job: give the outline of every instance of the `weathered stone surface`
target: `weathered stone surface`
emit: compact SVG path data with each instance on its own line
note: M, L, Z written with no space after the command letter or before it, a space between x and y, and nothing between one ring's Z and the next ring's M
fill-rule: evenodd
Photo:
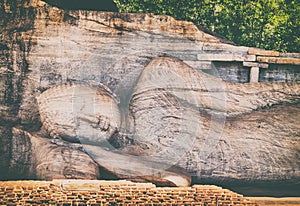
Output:
M175 187L157 187L153 184L137 183L126 181L97 181L67 180L57 180L53 181L18 181L0 182L0 194L1 196L0 203L5 205L8 203L12 204L31 205L47 205L51 204L68 205L115 205L172 205L213 205L217 204L222 205L241 205L245 206L256 205L255 200L251 201L242 195L220 187L208 185L195 185L191 187L173 188Z
M29 40L32 33L35 15L34 9L32 7L28 8L23 8L21 5L28 3L24 0L19 0L18 2L12 1L1 2L0 7L0 73L0 122L5 125L10 124L14 124L18 119L18 113L22 98L22 90L23 92L22 82L26 75L25 74L28 67L26 58L30 48L30 43L26 40Z
M262 82L293 82L296 80L298 81L295 82L299 82L297 79L299 79L300 77L300 73L299 66L295 65L285 65L269 64L269 68L267 69L261 69L260 72L260 76L259 81Z
M297 122L299 118L299 104L288 106L281 106L266 110L254 112L246 115L241 115L231 118L227 118L225 125L219 124L215 128L223 128L223 135L219 137L211 148L211 152L200 157L201 161L195 161L201 151L202 147L197 146L187 155L187 159L183 161L179 165L187 164L185 161L190 161L190 165L197 165L202 169L194 170L188 170L199 174L203 178L217 178L221 180L236 179L240 179L251 180L255 179L266 180L274 180L294 178L296 179L299 175L299 167L297 160L299 153L299 136L296 132L300 130ZM195 145L200 145L202 141L197 139Z
M283 177L299 177L297 162L298 145L296 143L299 136L295 134L300 129L295 120L299 117L299 107L296 103L299 99L299 85L295 83L263 83L237 84L229 83L194 70L180 61L168 58L157 58L148 64L141 76L137 85L130 105L135 127L136 136L134 138L137 147L145 147L138 154L157 158L164 157L164 161L170 163L180 159L179 165L185 168L193 174L206 178L212 177L223 179L229 178L244 179L279 179ZM283 106L272 108L276 105L291 103L291 106ZM226 121L223 112L227 113ZM284 119L290 119L286 123ZM285 158L281 159L283 153ZM189 150L188 154L183 153Z
M250 200L255 202L259 205L270 206L281 205L292 206L296 206L300 204L300 199L296 197L275 198L273 197L246 197Z
M108 139L115 133L120 126L120 115L116 100L110 90L103 85L99 85L96 89L90 86L73 82L75 83L68 83L52 87L41 94L38 98L38 104L40 116L43 125L53 138L58 137L63 138L69 141L79 141L87 143L92 142L96 144Z
M17 128L13 128L12 157L10 167L14 164L14 168L17 167L27 173L25 176L24 172L22 179L28 179L28 178L49 180L56 179L63 179L67 178L76 179L96 179L100 177L99 174L98 165L86 154L77 149L60 146L52 143L49 139L36 136ZM25 145L22 141L26 141Z
M206 60L215 61L250 61L256 61L256 56L254 55L239 54L229 53L221 53L213 54L206 53L202 54L198 54L197 58L201 61L203 60L208 61Z
M269 64L262 63L252 62L243 62L243 66L248 67L257 67L267 69L269 66Z
M1 140L0 148L1 152L0 161L1 174L0 178L1 180L10 179L16 179L35 178L35 174L33 170L32 164L31 145L30 139L26 137L22 136L16 136L13 132L11 128L7 126L0 126L0 142Z
M252 55L263 56L275 57L279 57L280 55L281 54L277 51L266 50L254 48L249 48L248 53L248 54Z
M5 180L8 179L39 179L50 180L54 178L62 178L60 179L69 178L92 179L98 179L99 177L98 165L85 153L73 148L64 147L51 143L50 139L38 137L38 135L32 135L27 132L17 128L9 129L11 128L0 128L1 154L0 158L1 174L0 178Z
M239 83L248 83L250 79L249 75L250 69L251 68L245 67L242 64L242 62L220 62L214 61L216 62L212 62L212 67L211 72L205 71L207 73L222 79L225 81Z
M212 70L212 68L213 66L211 61L183 61L187 64L194 68L195 69L204 71L202 70Z
M235 44L231 43L233 44L223 43L218 43L204 42L203 45L203 50L206 51L224 51L222 52L227 51L236 52L246 54L248 53L249 47L233 45Z
M300 53L280 53L280 57L285 57L296 58L300 58Z
M266 57L258 56L257 59L260 62L264 62L274 64L287 64L296 65L300 65L300 58L295 58L279 57Z
M260 68L258 67L251 67L250 72L250 82L258 82L259 78L259 74Z
M161 186L189 186L191 182L191 178L189 174L183 169L168 162L164 161L160 162L156 159L146 156L140 156L132 155L126 150L118 150L88 145L84 145L83 147L87 152L99 165L115 175L118 178L122 179L126 179L139 182L151 182Z
M6 168L2 170L1 171L1 175L0 180L11 178L10 176L9 167L9 161L11 157L11 141L12 135L11 130L10 128L6 126L6 127L1 125L0 128L0 164L1 168Z
M242 61L254 61L255 55L248 55L248 48L226 44L220 39L204 32L192 23L176 20L170 17L150 14L122 14L110 12L84 11L65 11L48 5L42 1L36 0L28 1L18 0L16 4L7 1L0 5L1 24L0 31L0 121L2 137L1 141L8 144L8 148L0 147L3 152L24 151L15 155L2 154L0 163L6 168L12 165L16 176L28 177L36 174L28 165L22 166L19 162L30 162L38 149L31 151L30 135L41 130L41 121L36 99L44 90L69 82L102 82L119 98L120 124L119 131L101 145L100 151L96 150L94 159L113 173L113 166L119 166L116 174L123 174L121 170L135 172L127 165L109 165L108 157L124 158L124 162L130 162L132 155L142 155L147 161L141 162L138 156L133 159L133 163L139 165L146 164L145 168L149 168L149 160L161 166L158 171L171 164L176 164L188 170L190 174L203 178L212 178L216 183L221 179L241 179L256 180L267 179L273 181L299 177L299 166L295 157L299 156L298 135L299 128L296 123L299 118L298 102L299 98L299 70L297 66L279 62L270 64L270 69L260 71L260 81L292 81L292 83L270 83L234 84L229 82L249 82L249 68L243 67ZM62 174L62 169L40 156L42 162L48 162L52 169L49 176L42 172L39 177L48 178L57 176L67 178L74 176ZM62 144L57 148L60 141L52 140L56 143L41 148L49 153L51 157L65 148L69 148L70 144ZM181 172L175 170L171 179L164 176L159 180L174 184L178 178L187 182ZM21 126L25 131L23 137L16 140L12 134L12 127ZM228 54L227 58L211 59L202 57L200 62L197 57L201 55ZM81 161L72 161L77 171L85 171ZM99 173L88 170L86 178L97 178ZM43 143L49 132L44 132L42 141L35 141L38 147ZM297 54L285 54L289 58L298 59ZM190 68L182 62L165 56L175 57L189 64ZM107 158L101 157L101 152L108 146L109 151L103 151ZM81 151L79 156L85 162L92 161L81 155ZM213 77L197 70L203 70L221 79ZM142 180L155 181L144 175ZM71 154L77 156L78 145L76 151L72 150ZM112 151L111 146L115 147L120 151ZM66 164L58 154L58 160ZM13 165L9 163L12 156Z
M164 15L142 14L119 13L114 15L109 19L107 19L107 14L98 12L93 12L73 11L68 14L76 19L79 16L83 17L82 20L93 21L102 21L104 25L115 28L121 32L127 32L132 30L137 31L151 31L155 33L164 33L169 35L173 35L188 38L194 40L212 42L221 42L221 39L208 34L200 30L197 26L190 22L176 20L172 17Z
M300 89L298 83L274 83L252 84L237 84L224 81L220 79L199 71L197 71L180 61L173 58L166 58L163 57L155 59L149 63L140 76L139 81L135 89L133 104L137 96L147 92L161 90L162 92L165 90L176 96L181 98L201 108L224 112L230 115L249 112L279 103L292 103L298 100ZM136 106L132 106L133 110Z

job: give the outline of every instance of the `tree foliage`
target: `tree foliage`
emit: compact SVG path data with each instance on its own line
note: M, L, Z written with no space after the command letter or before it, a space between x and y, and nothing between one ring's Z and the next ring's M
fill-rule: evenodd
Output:
M138 13L143 12L149 12L157 14L166 14L176 18L194 22L199 25L206 27L219 34L240 45L256 47L260 48L277 50L285 52L300 52L300 0L115 0L120 12L134 12Z

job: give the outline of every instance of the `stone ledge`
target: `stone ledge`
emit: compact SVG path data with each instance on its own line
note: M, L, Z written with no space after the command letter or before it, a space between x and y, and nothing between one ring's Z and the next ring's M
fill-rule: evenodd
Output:
M285 64L296 65L300 65L300 58L292 58L276 57L266 57L258 56L257 59L258 62L261 62L275 64Z
M257 67L267 69L269 66L269 64L264 63L250 62L243 62L243 66L248 67Z
M253 55L263 56L278 57L280 56L280 53L278 51L266 50L255 48L249 48L248 53L248 54Z
M229 53L219 53L215 54L209 53L201 53L203 54L198 54L197 57L199 61L225 61L223 62L238 61L242 62L245 61L252 62L256 61L256 56L254 55L241 54Z
M249 199L256 202L260 205L272 206L276 206L280 205L285 206L299 206L300 204L300 197L291 197L283 198L265 197L246 197Z

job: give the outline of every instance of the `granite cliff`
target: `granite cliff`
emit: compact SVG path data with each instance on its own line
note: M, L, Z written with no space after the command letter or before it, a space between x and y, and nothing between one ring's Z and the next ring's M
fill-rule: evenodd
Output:
M4 1L0 6L0 138L0 157L1 179L42 179L65 178L100 179L109 174L114 178L124 178L139 181L151 181L158 184L175 185L189 185L190 175L203 179L211 179L216 182L233 180L248 181L266 180L271 181L299 180L299 120L300 112L299 97L300 93L299 74L300 57L299 53L287 54L234 45L226 40L205 32L199 27L189 22L175 20L170 16L147 14L133 14L109 12L74 10L63 10L38 0L20 0L16 1ZM89 101L77 103L75 97L86 97ZM62 89L61 85L72 85L69 89ZM94 110L95 105L100 105L102 109ZM83 89L74 85L85 85Z

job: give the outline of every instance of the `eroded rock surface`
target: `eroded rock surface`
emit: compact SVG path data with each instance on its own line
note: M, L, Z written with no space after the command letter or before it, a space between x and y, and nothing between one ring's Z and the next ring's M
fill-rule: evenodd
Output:
M66 147L59 145L55 145L48 139L43 138L24 132L23 135L29 138L32 146L32 163L34 168L35 174L37 179L43 179L47 180L58 179L98 179L100 176L98 166L88 155L82 152L80 148L74 148ZM22 135L22 131L16 131L16 133L21 132Z
M299 127L296 120L300 118L299 107L299 83L259 83L239 84L229 83L195 70L182 62L171 58L156 58L148 64L141 75L131 102L131 111L134 121L136 135L134 140L140 148L139 155L146 155L150 158L157 157L163 157L165 161L175 162L180 161L179 165L185 168L193 174L203 177L233 178L240 179L266 179L297 178L299 174L298 163Z
M72 142L81 142L99 144L103 141L109 139L113 134L117 132L120 127L120 113L116 100L110 90L104 86L99 86L97 89L90 86L78 83L67 83L65 84L55 86L47 90L37 97L40 116L40 118L45 128L49 133L52 138L62 138Z
M100 95L98 101L94 100L94 104L88 101L90 94L93 98L96 93L90 93L91 88L81 85L71 84L56 86L44 92L45 102L39 100L39 105L42 116L41 120L45 126L56 125L52 129L67 132L70 124L73 131L83 129L81 143L85 144L84 150L102 167L121 178L141 180L148 180L165 185L172 184L179 186L189 184L189 178L178 170L164 171L177 164L194 174L208 178L215 177L223 179L230 178L247 180L252 178L263 179L297 178L299 175L297 159L298 153L298 133L299 127L296 122L299 117L299 85L295 83L259 83L239 84L229 83L193 69L181 61L168 57L159 57L152 60L142 72L134 90L130 104L128 121L132 121L133 128L121 128L120 123L112 133L106 133L107 145L89 146L88 144L97 145L98 140L94 138L101 135L100 130L93 126L93 120L85 121L89 129L81 128L80 121L88 119L89 115L100 116L108 111L118 115L120 110L111 96L104 98ZM116 142L123 136L124 129L129 129L129 134L132 141L130 145L123 145L117 150L108 142L113 134ZM99 107L98 113L89 113L81 109L75 116L73 111L78 97L86 101L81 103L77 108L90 108ZM115 104L105 104L108 97ZM66 105L71 110L62 109L60 105ZM166 183L171 176L175 182ZM58 133L57 137L64 137L64 133ZM57 119L54 121L44 121L49 118ZM52 100L55 104L48 104L48 99ZM61 104L68 100L69 104ZM57 121L62 117L64 121ZM47 113L48 108L52 113ZM102 85L102 91L106 88ZM85 139L91 140L86 143ZM286 123L281 121L287 119Z
M298 54L283 54L227 44L228 42L205 32L191 22L179 21L167 16L148 14L132 14L91 11L70 11L52 7L40 0L6 1L0 5L0 91L0 153L1 179L30 178L46 179L57 178L82 178L89 179L102 178L97 166L104 167L107 171L115 174L119 178L126 178L138 181L151 181L159 184L183 186L190 183L190 175L215 181L236 179L253 181L262 180L276 181L299 178L299 127L297 123L299 116L299 73ZM285 81L280 83L269 82L263 83L248 83L251 67L260 67L259 81ZM80 98L74 114L72 101L74 94L74 82L81 82L78 92L90 99ZM94 96L98 106L95 111L89 105ZM77 144L65 142L59 139L76 142L81 139L82 147ZM77 125L79 119L84 130ZM151 175L144 172L152 169ZM185 173L180 167L186 170L190 173ZM78 130L81 135L78 139Z
M85 153L79 150L80 148L65 147L61 145L53 144L50 139L41 137L37 134L31 134L21 129L17 128L7 129L9 128L1 128L1 165L1 179L42 179L46 180L71 178L72 179L96 179L100 178L98 165ZM3 155L7 155L9 157L3 157ZM2 141L6 139L6 142Z

